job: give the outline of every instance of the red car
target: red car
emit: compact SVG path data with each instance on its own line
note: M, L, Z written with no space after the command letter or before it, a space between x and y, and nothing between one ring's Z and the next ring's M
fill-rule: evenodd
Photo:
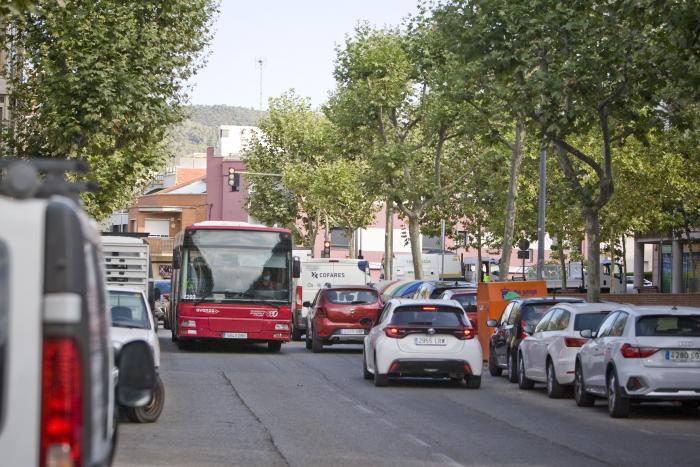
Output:
M318 292L313 302L305 302L302 306L310 308L307 317L306 348L316 353L321 351L324 345L329 345L343 343L362 343L372 323L376 322L377 317L382 305L378 293L374 288L367 286L334 286L322 289ZM366 324L361 324L361 320Z

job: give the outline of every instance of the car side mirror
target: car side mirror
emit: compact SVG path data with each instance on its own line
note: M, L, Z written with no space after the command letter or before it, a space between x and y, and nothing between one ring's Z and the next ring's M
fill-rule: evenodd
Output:
M593 331L590 329L584 329L586 330L581 330L580 333L581 337L589 339L591 338L595 338L597 334L597 332Z
M371 327L373 323L373 321L372 319L368 317L363 317L365 318L361 318L359 322L362 326L366 326Z
M308 301L304 301L302 304L302 306L306 308L310 308L312 305L311 306L311 302Z
M295 256L293 259L292 264L292 277L296 279L300 278L301 270L301 262L299 257Z
M532 335L535 329L535 326L531 324L526 324L523 330L527 333L527 334Z
M117 402L124 407L133 408L146 406L152 399L156 382L156 374L153 354L148 344L143 339L126 343L119 351L117 360L118 378L116 393Z
M492 319L488 319L490 320L487 320L487 326L490 327L497 327L498 323L497 320Z

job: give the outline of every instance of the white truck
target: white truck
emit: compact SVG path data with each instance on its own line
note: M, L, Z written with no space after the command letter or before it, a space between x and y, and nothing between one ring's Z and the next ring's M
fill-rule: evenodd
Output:
M130 236L108 235L102 235L102 245L107 286L121 286L143 290L147 297L149 296L149 245L144 239Z
M422 253L423 276L423 280L460 279L464 277L461 262L459 256L451 251L444 254L444 273L441 275L443 255L439 253ZM392 269L392 278L395 280L411 280L415 279L415 275L412 256L411 254L398 254L393 258Z
M601 260L600 273L600 283L601 291L616 294L626 293L626 286L622 272L622 265L618 263L613 263L608 259ZM581 262L569 262L566 267L567 271L566 289L574 289L585 290L587 286L586 275L586 271ZM547 283L548 290L559 290L563 288L561 269L560 264L545 264L543 267L543 278ZM528 279L533 280L536 278L536 268L532 267L528 272Z
M306 329L306 317L309 310L301 305L307 301L311 302L319 290L327 285L367 285L370 281L369 261L356 259L344 259L324 258L322 259L309 259L301 262L301 273L300 278L294 280L293 318L292 340L300 340Z

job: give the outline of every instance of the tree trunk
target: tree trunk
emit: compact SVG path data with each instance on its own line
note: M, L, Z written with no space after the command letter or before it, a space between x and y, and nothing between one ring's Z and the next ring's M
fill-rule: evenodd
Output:
M386 214L385 237L384 260L384 280L392 280L393 278L392 270L393 266L393 204L391 201L387 201L385 206Z
M418 280L423 280L422 255L420 232L420 227L419 218L413 215L411 216L407 216L409 221L409 233L415 279Z
M345 230L346 236L348 240L348 257L351 258L355 258L355 244L354 246L355 238L355 234L354 236L355 231L351 229Z
M515 132L515 142L512 148L508 194L506 207L504 233L501 258L499 268L499 280L505 280L508 276L511 255L513 243L513 234L515 222L518 178L522 161L522 148L524 132L523 124L520 121L516 123Z
M625 289L627 286L627 264L626 253L627 255L626 248L626 239L624 233L621 238L622 252L622 256L623 278L623 282L625 285Z
M600 302L600 240L601 236L600 231L599 212L593 209L588 208L583 210L587 240L587 259L588 265L586 277L587 301L594 303Z
M482 245L482 240L481 227L479 224L477 227L477 262L475 270L476 278L475 282L477 283L482 282L482 251L481 253Z
M563 237L560 235L556 236L559 240L559 260L561 271L561 285L562 289L567 289L567 280L566 261L566 257L564 253L563 243Z

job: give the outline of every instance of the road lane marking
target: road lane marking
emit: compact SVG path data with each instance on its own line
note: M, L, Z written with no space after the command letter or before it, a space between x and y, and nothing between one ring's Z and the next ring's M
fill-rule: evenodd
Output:
M442 453L432 453L432 456L437 459L441 461L445 464L448 465L455 467L464 467L459 463L453 459L446 455Z
M404 433L403 436L411 442L420 446L425 447L430 447L430 445L422 440L413 435L409 433Z
M653 432L645 429L639 428L635 428L636 431L647 434L651 435L655 435L657 434Z
M367 414L373 414L373 411L359 404L355 405L355 407L359 410Z
M342 400L348 403L352 403L353 401L349 398L341 394L339 394L338 397Z
M393 429L397 429L398 428L397 425L396 425L384 418L380 418L380 421L387 425L388 426Z

